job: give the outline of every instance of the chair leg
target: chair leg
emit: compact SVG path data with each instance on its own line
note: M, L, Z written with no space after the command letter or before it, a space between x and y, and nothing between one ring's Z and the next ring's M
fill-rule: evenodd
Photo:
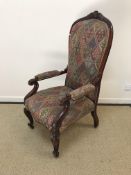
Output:
M53 146L54 149L53 152L54 157L59 157L59 146L60 138L59 140L60 136L59 129L53 129L51 132L51 139Z
M32 116L29 111L25 108L24 107L24 112L27 117L28 118L30 122L29 121L28 126L32 129L34 129L34 122Z
M96 110L91 112L94 122L94 128L96 128L99 124L99 118L98 118Z

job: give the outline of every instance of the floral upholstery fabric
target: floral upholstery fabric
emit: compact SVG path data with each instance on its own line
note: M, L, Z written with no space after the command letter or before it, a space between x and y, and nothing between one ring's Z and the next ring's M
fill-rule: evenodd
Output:
M50 71L39 74L34 77L38 80L38 81L46 79L57 76L61 73L57 70L53 70L55 71Z
M69 59L67 75L66 80L66 86L71 87L69 88L75 89L81 86L86 84L92 79L96 77L99 72L99 69L105 52L108 41L109 35L109 30L107 24L99 20L95 19L88 19L90 20L81 21L77 23L72 27L71 32L69 38Z
M40 123L45 124L48 129L50 130L52 129L52 125L55 120L62 111L63 110L63 106L60 105L60 100L58 100L66 95L66 94L71 92L72 90L72 89L65 86L59 86L57 87L51 88L37 92L37 93L26 100L25 105L27 109L28 110L32 113L31 114L35 120L36 121ZM60 130L62 131L63 130L74 122L93 110L94 110L94 105L92 101L85 97L82 98L76 101L71 100L71 103L70 108L65 118L62 123Z

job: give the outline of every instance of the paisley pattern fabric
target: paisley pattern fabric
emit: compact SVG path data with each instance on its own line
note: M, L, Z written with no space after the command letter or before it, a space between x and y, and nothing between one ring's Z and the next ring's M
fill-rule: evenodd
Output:
M52 129L52 125L56 119L63 110L63 106L61 105L60 104L60 99L65 97L66 94L71 92L72 90L72 89L65 86L60 86L52 88L51 88L37 92L36 94L27 99L25 103L26 109L30 111L31 113L31 114L35 120L36 121L45 125L50 130ZM71 100L71 103L70 108L61 126L61 131L68 127L70 125L75 121L86 115L94 109L94 105L92 101L85 97L82 98L76 101Z
M69 88L75 89L81 86L86 84L92 79L96 77L99 71L104 54L107 46L109 35L109 30L107 24L99 20L95 19L90 19L88 20L82 21L75 24L72 28L71 33L69 37L69 59L67 75L66 80L66 86L71 87Z

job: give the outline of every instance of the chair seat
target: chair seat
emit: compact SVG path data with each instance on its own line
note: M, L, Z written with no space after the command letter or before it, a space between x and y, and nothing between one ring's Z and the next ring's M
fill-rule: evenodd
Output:
M51 88L44 90L42 90L38 92L34 95L27 99L25 103L26 109L29 110L35 121L36 121L45 125L50 130L52 129L52 125L53 123L62 111L64 106L60 105L60 98L64 97L65 95L71 91L72 91L72 89L65 86L58 86L56 87ZM73 102L71 99L71 101L70 108L65 118L62 123L60 130L63 130L74 122L88 113L94 110L94 104L91 100L86 97L85 97Z

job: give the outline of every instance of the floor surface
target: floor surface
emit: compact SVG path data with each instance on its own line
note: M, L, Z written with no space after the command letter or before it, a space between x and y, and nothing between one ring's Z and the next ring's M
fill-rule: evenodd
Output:
M93 122L90 114L84 118L80 120L75 124L62 133L61 137L60 152L60 157L56 159L52 154L52 145L50 141L49 134L48 130L44 127L40 125L36 125L34 130L31 130L27 125L28 121L23 112L23 105L17 104L0 104L0 175L131 175L131 107L127 106L98 106L98 113L100 121L100 126L96 129L93 128Z

